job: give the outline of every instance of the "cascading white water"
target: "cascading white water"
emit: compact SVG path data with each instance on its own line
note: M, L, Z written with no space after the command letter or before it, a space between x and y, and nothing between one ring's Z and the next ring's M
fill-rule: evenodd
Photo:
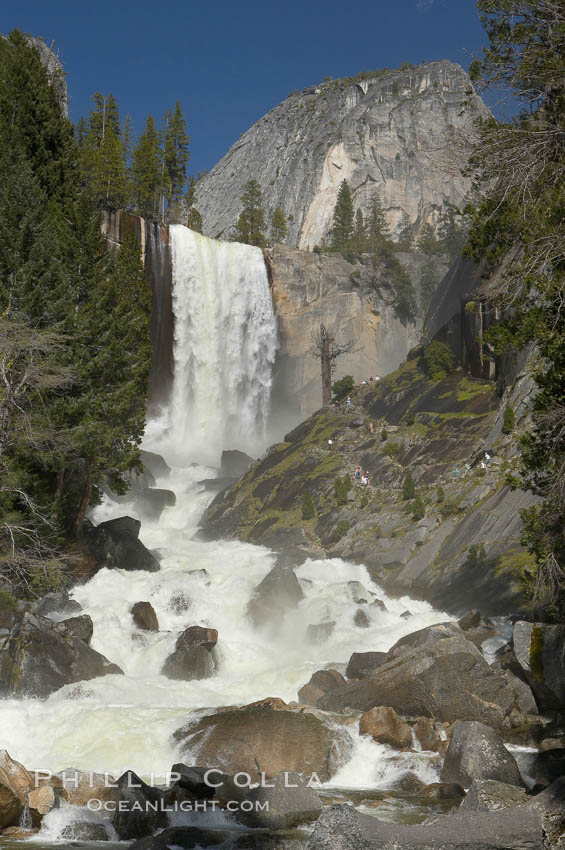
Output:
M197 459L214 464L222 448L255 449L263 439L269 411L272 372L277 346L276 321L264 259L260 249L237 243L220 242L198 234L181 225L170 227L173 281L173 305L175 320L174 351L174 381L168 413L172 451L178 460Z
M140 537L146 546L163 554L159 573L102 570L71 593L94 622L93 647L121 666L125 673L63 687L46 700L0 700L0 745L28 767L61 770L69 767L118 775L128 768L151 780L151 774L162 778L179 757L170 736L193 713L276 695L290 701L314 671L330 663L345 664L353 651L386 650L402 635L447 618L424 603L404 598L391 600L372 582L365 568L336 559L307 561L296 572L305 594L279 640L255 632L245 612L254 589L275 563L275 555L264 548L236 541L203 542L196 537L199 518L212 497L197 482L216 473L192 461L216 464L222 448L259 449L268 415L271 373L276 350L276 323L261 251L246 246L219 243L177 226L171 228L174 278L175 342L175 376L170 405L159 420L148 423L145 448L164 454L173 469L158 485L176 491L176 506L165 509L159 522L143 521ZM406 770L414 770L429 782L436 774L425 754L400 755L347 729L354 740L353 757L334 780L343 787L382 787ZM218 628L219 673L208 680L186 682L168 680L160 671L181 630L195 624ZM387 611L371 606L369 628L359 629L353 620L357 608L349 581L361 582L366 592L385 600ZM140 632L134 627L130 607L141 599L152 603L159 621L159 633ZM109 498L90 515L95 523L122 515L138 516L136 502L118 504ZM313 646L305 640L307 626L325 619L336 621L335 630L325 643ZM50 839L77 812L70 810L45 822ZM183 612L176 604L180 595L189 601ZM413 616L407 621L399 616L408 609Z

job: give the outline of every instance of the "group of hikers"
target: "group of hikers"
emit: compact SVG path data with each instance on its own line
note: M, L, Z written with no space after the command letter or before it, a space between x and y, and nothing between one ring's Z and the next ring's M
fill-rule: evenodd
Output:
M478 464L481 469L485 471L492 457L492 455L489 451L485 451L483 458ZM473 464L467 462L464 467L463 474L461 476L461 471L458 466L455 470L455 478L464 477L472 468Z
M368 486L370 483L370 473L367 471L363 473L360 466L357 466L354 475L355 481L360 482L364 486Z

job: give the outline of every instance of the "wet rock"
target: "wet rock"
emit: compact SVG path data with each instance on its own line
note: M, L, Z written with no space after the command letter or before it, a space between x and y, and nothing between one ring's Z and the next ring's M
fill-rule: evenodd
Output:
M352 806L341 804L325 808L318 820L308 846L308 850L433 850L510 850L544 850L544 837L540 815L529 806L523 806L507 811L478 813L458 811L435 824L405 825L385 822L373 817L357 813Z
M406 610L400 614L400 618L404 620L406 620L412 617L413 615L410 611Z
M363 586L361 582L352 580L347 582L347 584L352 600L355 604L360 604L367 603L369 599L375 596L374 592L369 591Z
M115 787L116 781L111 775L81 771L75 768L67 768L54 776L60 783L62 790L62 794L69 804L76 806L87 806L90 800L112 801L116 802L120 797L120 790Z
M8 752L4 748L0 752L0 784L6 788L10 789L23 805L27 798L27 794L34 786L34 779L31 773L20 763L11 758Z
M534 763L534 773L536 785L542 785L546 786L550 785L558 779L565 776L565 748L558 748L546 750L537 754Z
M155 478L162 477L166 477L171 471L169 466L161 455L143 450L140 450L141 461L145 470L148 470Z
M294 607L305 597L293 569L289 566L277 563L256 588L253 596L248 605L247 613L256 628L268 627L276 630L280 625L286 611Z
M211 783L206 781L205 777L209 769L205 767L188 766L183 763L175 763L171 769L171 774L176 774L180 777L175 781L175 785L184 790L189 792L192 797L198 799L210 799L215 795L215 790ZM217 780L217 775L213 774L211 779L215 784Z
M467 787L475 780L491 779L508 784L521 787L522 782L516 761L505 747L499 735L492 729L477 721L461 721L456 723L452 732L441 775L442 782L454 782Z
M71 637L82 641L89 645L93 634L93 623L92 618L88 615L81 615L66 619L57 623L55 627L58 632L63 635L67 635Z
M140 629L150 631L159 631L159 626L157 616L150 602L145 601L141 601L135 603L131 609L131 612L135 626Z
M198 481L197 484L203 486L206 491L215 492L221 492L231 487L238 481L238 477L221 476L223 477L203 479Z
M237 836L241 833L227 833L223 830L206 829L193 826L189 827L170 827L160 832L156 835L149 835L134 841L127 850L168 850L173 847L185 850L202 850L202 848L215 847L222 845L228 835L230 840L230 850L236 850L240 847ZM241 837L245 840L248 836L244 833Z
M254 463L254 459L245 453L238 450L223 450L221 457L221 472L223 476L230 477L234 477L238 478L246 473L250 465Z
M394 782L392 786L393 790L402 792L405 794L416 795L420 795L423 791L425 787L425 783L414 773L410 771L407 771Z
M212 651L217 642L218 634L216 630L197 626L191 626L182 633L177 640L174 652L166 658L161 672L169 678L189 681L208 678L215 673L216 666Z
M516 660L524 677L532 689L540 710L559 710L565 703L565 626L519 621L514 624L512 643Z
M322 812L322 804L319 797L300 776L291 772L282 772L273 777L268 786L262 785L252 790L243 798L241 810L237 815L239 821L253 828L277 829L287 829L316 820ZM246 813L245 806L252 804L252 809ZM259 808L265 805L265 810Z
M84 536L88 547L100 568L105 567L110 569L139 570L154 572L159 570L159 562L155 557L141 542L138 537L141 524L138 520L126 516L101 523L97 526L86 523L84 527Z
M29 792L27 800L31 817L32 825L35 828L39 828L44 816L49 813L52 809L59 807L60 801L53 786L49 785L43 785Z
M145 490L137 496L136 502L139 509L145 518L154 521L158 520L166 507L173 507L176 503L176 496L174 492L170 490L157 488L150 488Z
M82 609L81 605L75 600L69 598L69 593L65 590L48 593L37 602L33 608L33 612L44 617L50 617L54 614L58 614L61 618L65 617L70 617L79 613Z
M390 656L396 654L396 650L401 647L420 648L430 643L434 643L440 640L455 637L464 637L460 628L457 624L449 622L426 627L404 636L397 641L389 651Z
M31 828L26 828L18 826L12 826L2 830L2 837L9 840L16 840L16 841L28 839L37 834L38 830Z
M412 728L423 750L428 751L441 752L445 746L447 749L447 735L443 738L432 718L419 717Z
M452 722L461 719L478 720L496 728L501 727L505 718L515 706L516 696L514 691L487 663L475 645L461 636L457 636L425 641L415 649L398 642L389 655L389 660L378 668L374 674L357 682L352 682L320 699L319 707L331 711L340 711L347 707L365 711L379 705L388 705L403 715L434 717L442 721Z
M74 820L64 826L59 835L59 840L94 842L109 841L108 828L104 823L85 820Z
M458 783L452 783L436 782L425 786L422 790L420 796L430 802L441 802L447 800L451 800L456 801L465 798L465 791Z
M469 629L474 629L478 627L481 621L481 612L477 609L473 609L457 621L459 626L463 631L467 631Z
M351 738L339 729L330 728L312 714L271 710L262 706L230 710L204 717L176 731L173 738L180 746L181 752L190 753L190 758L232 774L241 771L249 773L253 781L259 781L261 772L271 777L285 770L301 773L306 778L316 773L322 781L327 781L351 752Z
M355 613L354 618L354 623L356 627L364 629L369 628L370 624L369 618L366 612L362 609L358 608Z
M387 653L381 652L359 652L351 654L345 673L347 679L361 679L371 675L381 666L389 660Z
M323 643L330 637L334 630L336 624L334 620L317 624L309 624L306 631L306 642L314 645Z
M364 735L369 735L378 742L389 745L398 749L402 749L410 746L412 742L411 729L399 715L392 708L383 706L373 708L361 716L359 724L359 734Z
M16 794L13 789L5 785L0 779L0 829L17 824L24 807L23 803Z
M460 808L461 811L477 812L492 811L523 805L529 801L524 789L515 785L493 780L477 780L473 781Z
M298 699L299 703L313 706L317 706L317 700L325 694L345 684L345 678L337 671L331 670L321 670L314 673L308 683L299 690L298 695Z
M370 604L371 604L371 606L385 612L388 610L383 600L378 599L374 599Z
M149 835L168 825L168 818L163 793L160 789L147 785L132 771L127 771L118 780L119 800L123 802L122 811L117 807L114 815L113 824L120 840L129 840Z
M123 672L119 667L91 648L82 640L67 633L62 636L57 629L57 624L48 619L25 612L20 623L15 626L0 652L0 693L4 695L46 697L64 685L105 675Z

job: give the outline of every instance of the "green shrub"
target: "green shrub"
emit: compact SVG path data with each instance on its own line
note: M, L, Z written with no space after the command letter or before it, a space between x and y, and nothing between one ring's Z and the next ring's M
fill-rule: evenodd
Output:
M467 560L470 566L475 567L479 567L483 565L487 562L487 556L484 543L474 544L469 547L467 555Z
M412 516L414 521L418 521L425 516L425 507L423 502L421 496L417 495L412 505L411 510Z
M315 513L314 504L311 495L308 491L303 495L302 506L302 520L309 520L315 517Z
M332 386L332 391L337 401L340 401L344 399L352 392L354 385L354 380L351 375L347 375L334 383Z
M456 501L452 500L447 500L442 503L440 508L440 512L443 517L447 517L452 516L458 513L459 509Z
M450 346L445 343L435 339L424 351L423 357L426 373L431 380L439 380L443 378L452 371L456 366L456 358Z
M504 434L509 434L513 431L515 424L515 415L512 406L509 404L507 404L504 410L503 419L503 426L502 430Z
M415 420L416 420L415 414L413 411L409 411L406 415L405 419L405 423L407 426L411 426L415 424Z
M380 435L381 439L381 441L385 442L388 438L388 434L386 429L384 428L383 428Z
M336 478L334 485L335 493L338 506L347 504L347 495L352 486L350 476L346 475L342 478Z
M340 520L337 525L334 531L332 538L334 543L339 541L349 531L350 525L348 521L344 520Z
M388 442L383 449L384 453L390 457L395 457L399 453L400 449L400 444L393 442Z
M0 588L0 610L15 610L17 607L17 602L11 594L6 590Z
M67 588L69 584L68 578L59 566L55 565L45 565L32 567L29 574L30 578L29 583L29 596L33 598L39 598L50 592L56 592Z
M445 502L445 493L444 489L440 486L437 491L436 498L437 504L441 504Z
M360 503L360 507L363 508L367 506L369 501L367 495L364 495L361 500Z
M410 471L406 474L403 485L403 500L408 501L416 497L416 493L414 484L412 476Z

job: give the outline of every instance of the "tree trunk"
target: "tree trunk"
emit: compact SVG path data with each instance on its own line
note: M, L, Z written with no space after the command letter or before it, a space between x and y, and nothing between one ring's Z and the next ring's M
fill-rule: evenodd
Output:
M92 487L92 482L91 478L94 465L94 461L90 461L87 470L87 476L79 510L75 523L75 534L78 538L81 534L81 533L87 508L89 504Z
M331 364L330 339L328 335L323 335L321 341L321 361L322 383L322 403L323 407L330 406L332 396L331 383Z

